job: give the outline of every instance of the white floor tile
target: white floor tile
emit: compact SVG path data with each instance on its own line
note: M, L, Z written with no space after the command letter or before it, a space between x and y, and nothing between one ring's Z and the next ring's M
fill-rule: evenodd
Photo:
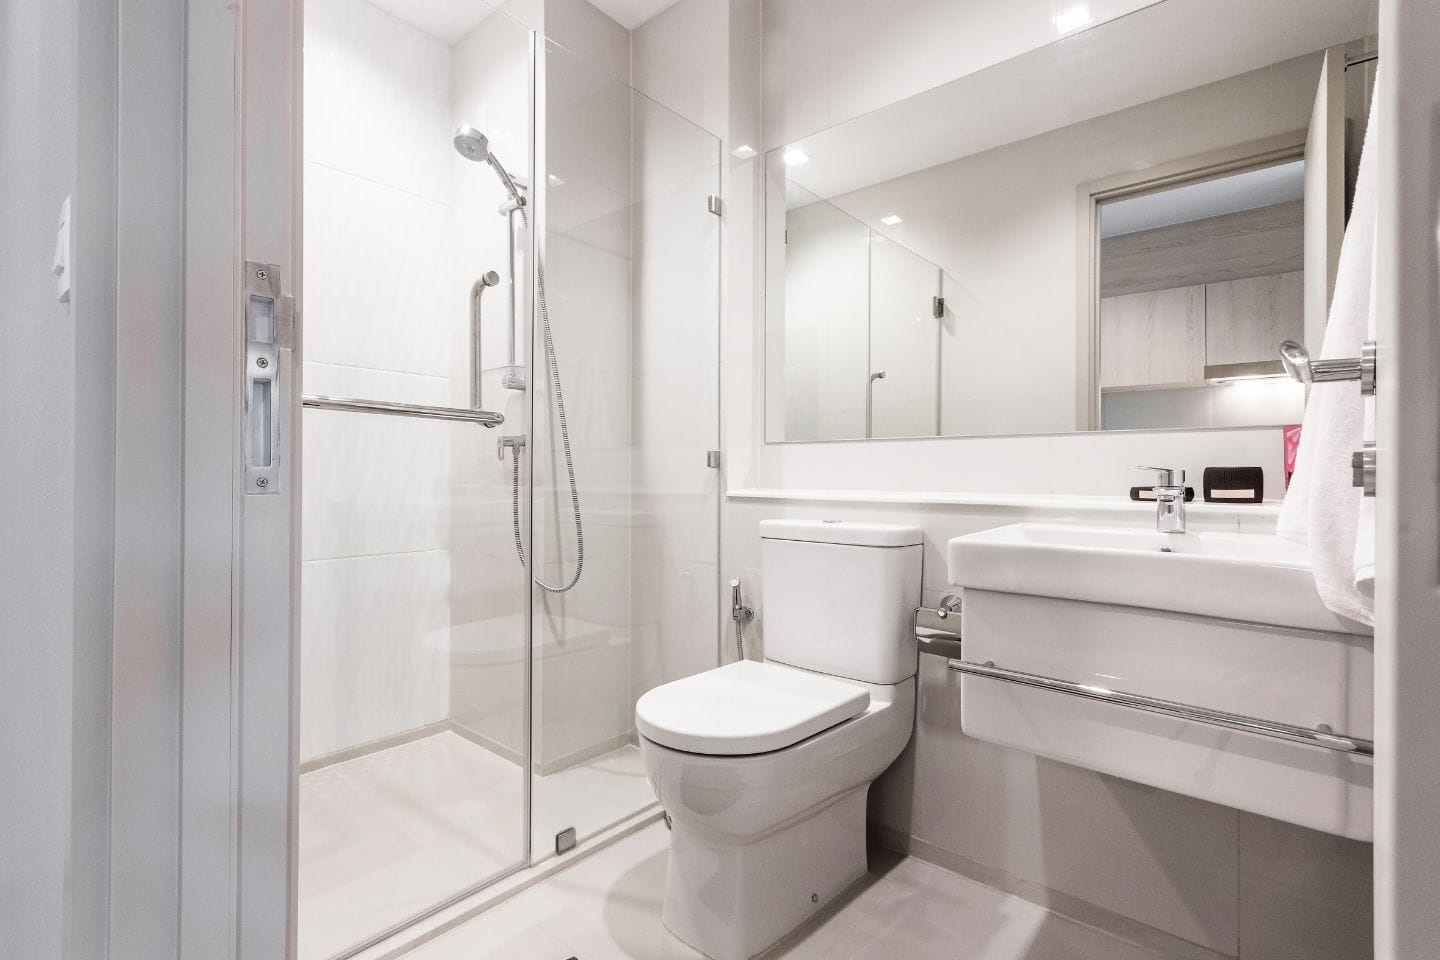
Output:
M1042 907L925 863L908 858L853 887L839 902L766 955L765 960L1130 960L1160 960L1160 956L1048 912ZM409 954L417 960L486 960L503 957L519 960L561 960L572 955L587 960L704 960L663 928L660 918L669 834L658 823L565 870Z
M300 784L299 887L300 960L323 960L513 865L522 858L524 774L519 766L450 731L304 773ZM535 782L536 860L544 859L558 829L574 824L582 840L654 802L636 747L628 746ZM479 939L441 938L469 944L461 953L434 953L434 957L561 960L577 951L561 952L554 935L538 920L564 913L572 927L569 936L591 944L586 958L614 956L601 917L590 923L552 898L528 893L486 913L489 921L508 924L503 930L466 933ZM602 872L592 881L596 890L607 889L616 879ZM663 846L658 864L663 880Z
M552 849L554 834L567 827L574 826L581 841L656 801L644 771L638 748L630 744L602 756L548 776L536 779L534 802L535 857L538 861Z
M431 848L418 843L384 815L374 801L355 788L331 766L301 777L299 841L299 956L305 960L317 960L333 954L411 916L473 882L470 876Z

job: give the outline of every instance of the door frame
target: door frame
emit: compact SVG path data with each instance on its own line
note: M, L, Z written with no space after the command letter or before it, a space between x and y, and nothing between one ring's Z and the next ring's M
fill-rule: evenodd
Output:
M1157 164L1139 170L1123 172L1083 184L1077 188L1077 267L1076 396L1076 431L1101 431L1100 366L1100 276L1099 209L1100 203L1221 177L1235 172L1288 162L1305 156L1306 132L1302 130L1276 135Z
M1440 862L1440 680L1440 376L1440 239L1436 239L1440 207L1440 146L1436 118L1440 113L1440 60L1434 56L1434 38L1440 35L1440 8L1430 0L1381 0L1376 285L1377 358L1376 423L1377 433L1375 697L1376 756L1374 881L1375 955L1379 960L1431 956L1440 940L1436 864Z
M281 324L274 416L279 426L277 492L259 496L245 490L242 450L245 262L252 261L278 266L282 291L298 299L300 267L300 0L249 0L242 4L186 4L184 39L184 273L182 609L180 693L178 956L270 960L296 954L295 784L299 526L299 312L289 335Z

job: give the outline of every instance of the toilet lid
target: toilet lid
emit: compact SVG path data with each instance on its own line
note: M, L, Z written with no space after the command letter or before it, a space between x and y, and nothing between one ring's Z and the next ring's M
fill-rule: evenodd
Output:
M744 660L654 688L640 698L636 707L637 728L647 739L673 749L700 754L722 756L755 754L781 749L864 712L869 704L869 690L856 684L784 665Z

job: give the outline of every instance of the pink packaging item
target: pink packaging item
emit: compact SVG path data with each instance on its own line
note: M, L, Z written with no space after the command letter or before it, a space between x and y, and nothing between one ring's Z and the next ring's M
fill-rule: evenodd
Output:
M1284 470L1285 486L1287 491L1294 472L1296 459L1301 433L1301 424L1283 426L1284 462Z

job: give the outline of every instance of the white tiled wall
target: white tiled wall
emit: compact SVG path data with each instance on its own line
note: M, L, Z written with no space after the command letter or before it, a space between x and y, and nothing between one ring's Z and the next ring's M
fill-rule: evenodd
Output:
M496 431L456 428L450 449L450 600L449 719L513 760L523 751L525 641L523 611L529 592L513 540L511 460L496 458L498 436L525 433L527 395L501 385L507 359L509 223L497 208L508 195L488 165L473 163L451 149L448 162L451 191L449 282L445 307L450 350L451 404L469 405L469 290L481 273L494 270L501 283L485 291L481 300L481 406L504 413L507 422ZM453 46L448 123L470 125L486 133L491 151L514 177L530 176L530 41L525 27L495 14L458 39ZM523 272L517 277L517 362L524 364L530 286ZM513 14L517 5L510 2L501 9Z
M696 68L692 54L712 65L724 57L722 42L694 44L699 37L715 38L725 23L723 4L679 2L635 31L632 41L632 71L639 94L633 97L635 169L632 473L635 515L632 606L636 643L632 653L632 694L635 698L656 685L715 666L716 650L720 472L707 466L706 451L719 448L720 219L707 211L707 196L721 193L720 142L713 124L723 99L723 73ZM678 68L683 58L690 72Z
M631 504L630 500L632 252L630 93L622 79L628 67L628 32L587 3L546 3L546 34L566 46L548 43L544 57L544 157L548 176L544 204L546 295L584 521L585 561L580 583L568 594L535 593L534 640L538 651L534 724L536 769L549 774L625 743L634 725L625 706L630 700ZM562 441L541 339L536 338L531 374L535 386L534 481L536 574L552 585L563 585L574 575L577 552ZM547 836L566 825L536 822L535 834Z
M315 0L306 8L305 252L305 389L314 393L448 405L451 391L448 325L458 319L446 304L450 219L450 50L446 45L360 0ZM301 756L308 759L442 720L448 713L448 683L444 641L449 622L450 426L314 410L305 412L306 447L302 633Z

